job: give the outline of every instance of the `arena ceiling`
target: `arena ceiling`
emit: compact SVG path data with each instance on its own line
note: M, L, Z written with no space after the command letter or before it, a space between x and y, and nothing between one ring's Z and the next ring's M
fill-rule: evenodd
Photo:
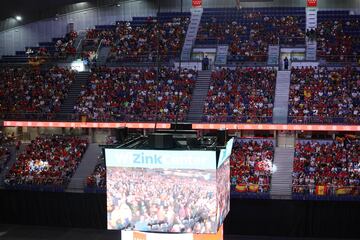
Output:
M61 14L73 11L81 10L86 8L98 6L110 5L114 5L125 0L10 0L6 1L2 1L2 5L0 9L0 21L7 20L19 15L23 18L25 22L29 22L40 19L47 18L54 16L54 18L56 14Z

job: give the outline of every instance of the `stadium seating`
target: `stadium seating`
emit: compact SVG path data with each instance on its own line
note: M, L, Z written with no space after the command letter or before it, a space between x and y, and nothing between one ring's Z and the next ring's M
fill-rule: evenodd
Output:
M51 136L49 137L38 137L30 143L22 153L18 156L16 162L11 168L6 176L5 181L6 186L10 188L21 189L46 190L62 190L69 182L81 160L87 148L87 140L76 137Z
M319 59L320 58L330 62L356 62L359 60L360 46L360 35L358 30L360 27L360 17L357 15L350 15L348 11L339 12L335 14L328 11L320 11L318 17L318 27L316 32L317 36L317 42Z
M89 120L98 121L102 120L125 121L164 121L175 121L177 116L179 121L184 121L187 115L191 100L192 93L197 76L197 71L184 69L179 76L179 71L168 68L163 68L159 70L159 79L157 80L157 71L153 69L117 68L118 69L100 68L94 71L89 80L88 84L82 91L75 108L75 112L88 117Z
M2 62L9 63L21 63L34 61L38 61L42 60L45 61L49 59L54 60L58 60L65 59L70 56L75 56L76 52L76 46L74 46L78 34L74 31L68 33L65 37L61 38L53 38L51 42L42 42L38 43L38 46L26 46L24 50L20 51L16 51L15 55L11 56L2 56Z
M204 116L203 121L208 122L229 122L252 123L268 123L272 122L273 106L275 94L276 76L276 71L274 70L262 68L237 68L233 70L225 68L224 69L212 71L212 82L206 100L204 110Z
M1 173L3 169L4 169L10 158L10 152L8 148L6 147L0 146L0 171Z
M360 109L360 72L354 68L349 67L332 69L324 67L319 69L311 68L292 68L289 107L289 123L318 123L355 124L360 124L360 119L359 115Z
M260 139L237 139L234 144L233 151L230 162L231 170L231 181L232 191L236 193L265 193L269 191L272 171L272 165L274 158L274 144L272 140Z
M267 60L268 46L281 44L293 46L305 44L305 8L283 8L285 9L269 8L267 9L261 8L255 9L243 9L239 10L233 9L205 9L201 22L197 38L197 44L206 45L221 44L225 44L229 45L229 52L228 61L251 61L264 62Z
M0 71L0 82L1 86L0 93L0 113L4 115L5 118L30 118L29 113L38 114L42 113L45 120L48 119L52 113L58 113L62 102L66 96L70 86L74 80L75 76L74 72L70 70L56 67L54 67L46 71L37 70L28 68L5 68Z
M85 190L90 191L93 189L95 189L99 191L104 191L106 187L106 172L105 159L103 155L102 155L100 156L99 157L99 162L95 168L95 169L91 176L88 177L86 182L86 186Z
M360 140L356 139L351 136L347 136L342 138L338 138L333 141L308 141L306 140L300 141L296 144L293 175L293 194L307 194L319 196L335 195L339 196L346 195L359 195L360 191L360 164L359 160L360 144Z
M130 23L119 22L116 29L114 41L111 45L112 48L109 57L109 61L122 62L157 62L157 53L159 52L161 62L162 61L169 61L170 59L178 57L182 49L189 21L189 17L175 17L171 19L159 19L160 27L154 19L148 18L146 23L141 23L134 21Z

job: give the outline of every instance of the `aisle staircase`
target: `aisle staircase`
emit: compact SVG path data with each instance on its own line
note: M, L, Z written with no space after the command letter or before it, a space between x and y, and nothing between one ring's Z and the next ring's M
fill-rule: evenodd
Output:
M94 143L93 144L89 144L89 145L83 157L81 162L72 178L70 183L67 188L66 192L83 192L85 184L86 179L92 174L98 162L98 157L99 157L101 153L101 149L98 144Z
M182 50L181 57L182 61L190 61L191 57L192 49L196 39L203 11L203 9L201 8L195 8L191 9L191 17L190 24L189 24L186 36Z
M190 108L188 116L188 121L191 122L200 122L202 119L205 100L208 93L211 82L211 75L212 71L210 70L204 70L206 71L201 71L199 72L194 91Z
M0 187L3 188L4 186L4 182L6 174L9 172L10 168L14 165L19 154L23 152L25 149L27 145L28 144L22 144L19 149L20 150L16 150L15 146L12 146L8 147L10 151L10 159L6 165L5 165L3 170L0 173Z
M318 9L316 8L306 8L306 30L316 29L318 24L317 23L318 14ZM312 40L308 38L306 40L306 60L309 61L316 61L317 59L317 44L316 40Z
M273 123L276 124L286 124L288 120L288 107L289 97L290 87L291 75L291 71L278 71L277 75L276 86L275 100L273 114Z
M227 60L229 45L220 45L216 47L218 48L217 49L215 63L217 65L225 65L227 64Z
M90 72L79 72L78 74L77 72L75 79L70 87L70 89L66 98L61 107L60 114L61 112L61 118L67 117L65 115L70 114L68 115L73 114L74 110L74 106L75 106L83 85L86 85L89 77L90 76Z
M317 59L317 43L318 42L314 41L307 40L306 45L306 60L309 61L316 61Z
M268 56L267 65L272 66L278 66L279 64L280 50L280 46L278 45L269 45L268 50Z
M294 148L289 148L277 147L275 150L274 169L277 169L272 173L271 186L271 190L270 194L272 199L291 199L292 189L292 174L293 168L294 152Z
M110 47L101 47L99 50L97 58L97 61L98 65L106 65L107 59L109 55L109 53L111 49Z

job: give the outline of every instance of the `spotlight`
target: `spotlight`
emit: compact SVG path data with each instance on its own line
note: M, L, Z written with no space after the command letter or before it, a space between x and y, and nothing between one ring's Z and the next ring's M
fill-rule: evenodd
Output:
M18 21L22 21L22 17L18 15L19 16L15 16L15 19Z

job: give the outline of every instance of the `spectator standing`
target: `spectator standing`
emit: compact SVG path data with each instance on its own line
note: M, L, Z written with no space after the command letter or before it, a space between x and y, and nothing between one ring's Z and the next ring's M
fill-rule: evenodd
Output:
M285 57L284 60L284 69L287 70L288 70L289 66L289 61L287 57Z
M206 54L203 60L203 68L204 70L208 70L209 68L209 59Z

